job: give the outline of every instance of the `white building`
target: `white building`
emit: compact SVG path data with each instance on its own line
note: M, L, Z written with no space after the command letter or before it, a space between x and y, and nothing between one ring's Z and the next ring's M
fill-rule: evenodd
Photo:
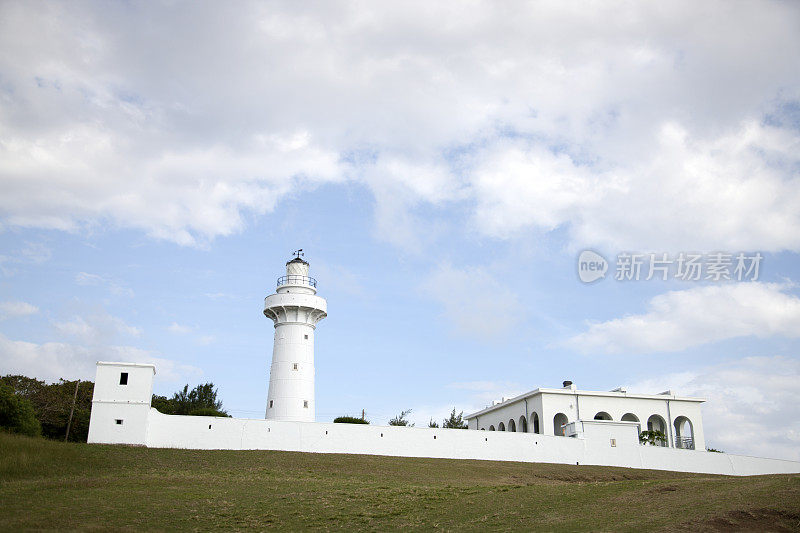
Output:
M156 372L155 365L117 362L98 362L93 395L88 436L88 443L97 442L115 444L147 445L147 428L150 417L153 386L153 379Z
M705 450L705 444L700 406L705 400L701 398L679 397L668 391L654 395L629 393L621 387L610 392L578 390L571 381L565 381L561 389L539 388L510 399L504 400L465 417L470 429L477 430L531 433L542 435L575 437L581 435L581 422L592 421L635 425L638 431L661 431L667 438L665 446L684 449Z
M154 365L119 362L98 362L90 422L88 443L140 445L159 448L277 450L323 453L340 453L618 466L718 474L745 475L800 472L800 462L705 452L700 406L702 399L678 397L670 393L655 395L629 394L622 390L607 392L579 391L569 382L561 389L538 389L467 416L470 430L346 424L314 423L314 334L316 324L327 316L326 301L316 295L316 282L308 276L308 265L299 256L287 263L287 275L279 279L277 291L265 299L264 314L275 323L273 353L265 419L166 415L151 407ZM668 437L668 447L640 446L639 433L646 428L662 430Z

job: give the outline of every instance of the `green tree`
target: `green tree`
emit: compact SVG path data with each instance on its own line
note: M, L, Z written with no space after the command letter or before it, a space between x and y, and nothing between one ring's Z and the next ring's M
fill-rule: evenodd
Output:
M214 387L213 383L208 383L198 385L190 391L188 396L189 400L190 408L189 414L200 409L209 410L213 410L227 416L227 414L222 408L222 402L217 399L217 391Z
M229 416L222 406L222 401L217 399L217 392L212 382L195 386L191 391L187 384L170 398L164 396L154 395L151 400L151 406L165 414L204 416Z
M183 415L188 415L191 408L188 391L188 384L186 384L183 389L173 394L171 400L173 407L174 414Z
M0 378L0 382L10 386L18 396L27 400L32 404L36 417L40 422L42 435L59 440L63 440L66 433L66 429L72 404L76 381L69 381L62 379L55 383L49 384L41 380L20 375L8 375ZM85 442L87 438L94 384L90 381L81 381L79 385L74 414L70 431L69 440L76 442Z
M174 405L172 401L165 396L157 395L154 394L151 400L151 407L155 408L160 412L164 414L176 414L174 411Z
M31 436L37 436L41 435L41 426L35 415L34 408L30 401L17 395L11 387L0 382L0 426L13 432Z
M451 413L449 418L444 420L442 426L443 428L464 429L468 429L467 423L463 421L463 411L457 415L454 407Z
M428 425L429 428L439 428L439 424L431 418Z
M404 411L403 411L397 416L396 416L389 421L389 426L402 426L413 427L415 424L409 422L405 417L413 411L409 409Z

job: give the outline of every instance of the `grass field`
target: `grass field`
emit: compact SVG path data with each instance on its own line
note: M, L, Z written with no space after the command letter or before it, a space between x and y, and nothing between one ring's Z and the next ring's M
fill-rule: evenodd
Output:
M258 451L192 451L61 443L0 433L0 529L188 530L264 528L299 529L459 529L637 531L666 530L745 530L800 531L800 475L784 475L737 478L603 467Z

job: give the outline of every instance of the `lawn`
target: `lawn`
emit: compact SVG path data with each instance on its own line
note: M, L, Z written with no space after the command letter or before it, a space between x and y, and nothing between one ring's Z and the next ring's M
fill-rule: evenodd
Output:
M281 528L286 529L365 529L376 530L413 529L483 530L487 529L563 531L745 530L800 531L800 475L777 475L740 478L604 467L262 451L194 451L61 443L0 433L0 530L39 529L154 530Z

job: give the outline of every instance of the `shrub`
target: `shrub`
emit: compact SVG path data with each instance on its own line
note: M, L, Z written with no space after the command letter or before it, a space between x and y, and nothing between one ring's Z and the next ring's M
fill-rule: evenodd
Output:
M667 440L664 433L656 430L657 431L642 431L639 436L640 444L644 445L648 444L653 445L661 445L666 444Z
M31 436L41 436L41 425L35 415L31 402L16 395L10 386L0 383L0 427L4 427L13 432Z
M439 428L439 424L431 418L428 425L429 428Z
M340 423L361 424L369 424L369 421L361 418L349 416L339 416L332 421L335 423Z

